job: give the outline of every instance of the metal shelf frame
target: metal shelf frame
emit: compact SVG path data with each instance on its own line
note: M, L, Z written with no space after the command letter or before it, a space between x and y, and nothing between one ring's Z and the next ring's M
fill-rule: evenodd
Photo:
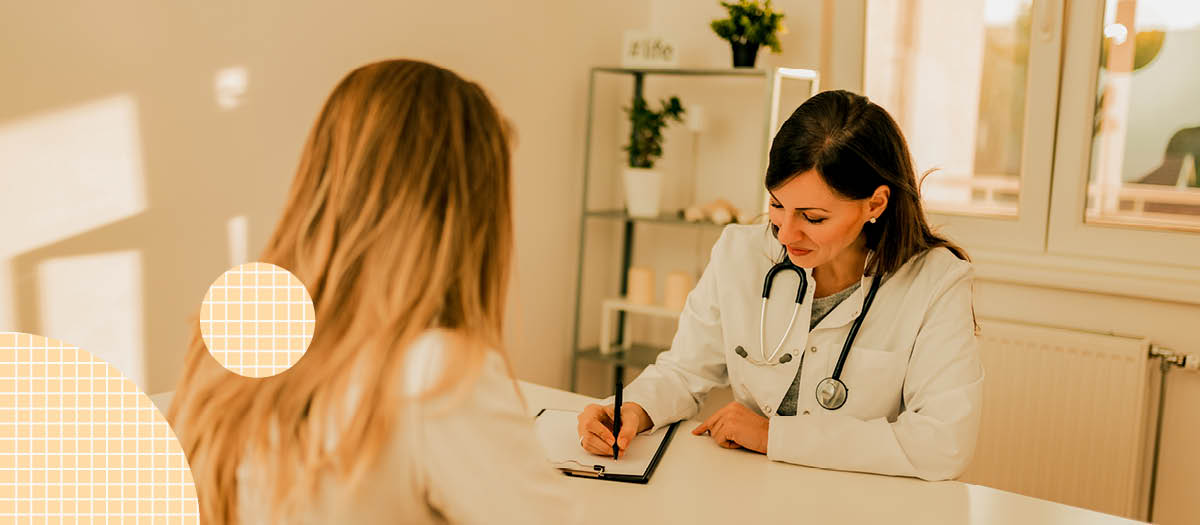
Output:
M577 391L579 359L596 360L613 364L616 374L624 374L625 366L645 366L652 363L657 353L665 349L645 345L629 344L624 340L626 311L617 312L615 345L630 349L607 354L601 353L597 347L581 348L580 333L584 254L587 241L586 231L589 219L602 219L619 220L623 222L623 231L619 296L626 296L628 289L627 277L633 254L633 242L637 224L644 223L701 227L714 225L710 223L693 223L671 215L648 218L632 218L622 210L588 210L588 191L591 177L592 139L595 110L596 79L600 75L627 75L633 80L633 101L643 97L644 83L647 76L703 77L723 77L757 79L763 81L766 97L765 111L767 125L764 129L760 171L765 174L772 135L779 125L778 116L780 94L783 80L790 79L808 81L810 97L819 91L819 74L813 70L787 68L671 69L621 68L615 67L594 67L590 70L586 124L580 226L576 279L573 337L570 365L570 391ZM762 207L766 209L767 197L764 190Z

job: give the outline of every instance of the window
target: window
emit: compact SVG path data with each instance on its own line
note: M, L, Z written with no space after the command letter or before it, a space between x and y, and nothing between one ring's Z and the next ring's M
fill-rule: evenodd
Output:
M1200 52L1200 3L1193 0L1147 0L1127 1L1108 0L1105 6L1100 55L1091 164L1087 196L1086 219L1088 223L1200 231L1200 180L1196 177L1200 161L1200 76L1195 58Z
M1055 127L1054 114L1058 99L1062 37L1061 27L1063 0L867 0L864 93L894 114L906 134L919 174L932 170L921 187L933 223L946 233L972 247L1039 252L1045 250Z
M1030 0L955 0L910 2L878 1L869 3L866 51L865 94L889 111L905 131L920 174L933 170L922 186L929 209L955 213L1017 217L1021 178L1022 141L1029 61L1032 10Z
M1193 0L1114 0L1079 2L1060 0L867 0L864 54L864 92L894 115L908 138L919 173L933 170L921 188L931 221L968 248L1036 259L1062 267L1120 265L1149 276L1200 266L1200 97L1200 75L1193 57L1200 55L1200 3Z

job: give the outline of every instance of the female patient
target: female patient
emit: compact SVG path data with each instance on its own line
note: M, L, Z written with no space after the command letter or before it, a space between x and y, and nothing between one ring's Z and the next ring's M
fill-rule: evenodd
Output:
M421 62L398 60L370 64L347 74L328 98L309 136L283 214L260 260L292 270L310 289L319 319L308 353L291 369L267 380L244 379L225 370L206 352L196 324L170 418L191 464L204 523L290 523L561 522L571 510L538 446L501 348L505 295L512 246L509 149L502 119L481 88L444 69Z

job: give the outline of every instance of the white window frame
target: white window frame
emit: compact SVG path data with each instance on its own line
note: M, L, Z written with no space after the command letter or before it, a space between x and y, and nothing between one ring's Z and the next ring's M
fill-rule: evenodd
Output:
M1059 101L1059 85L1062 44L1062 21L1065 0L1033 0L1033 7L1022 138L1022 153L1017 215L1013 217L928 210L929 219L940 231L969 246L1033 254L1045 252L1047 224L1054 157L1055 120L1052 116Z
M1099 67L1099 43L1103 29L1104 3L1096 1L1034 0L1021 167L1021 185L1016 218L929 210L930 222L970 251L979 279L1057 289L1200 304L1200 233L1143 229L1135 227L1085 223L1086 193L1090 175L1093 116Z
M1200 233L1183 231L1153 230L1129 226L1102 224L1090 224L1085 221L1086 194L1091 168L1093 114L1099 73L1099 51L1104 13L1104 2L1071 2L1065 50L1065 67L1063 71L1063 93L1059 102L1059 125L1054 173L1048 233L1048 248L1051 253L1154 265L1200 268Z

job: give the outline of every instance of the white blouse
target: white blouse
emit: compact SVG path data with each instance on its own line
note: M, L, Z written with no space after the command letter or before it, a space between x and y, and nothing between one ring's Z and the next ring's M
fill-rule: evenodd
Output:
M579 520L581 509L566 497L564 479L547 461L535 435L532 417L528 415L499 353L489 352L479 379L462 395L451 392L426 401L404 403L402 415L393 431L393 440L357 490L351 492L340 480L324 480L307 509L288 519L292 523L349 523L366 525L389 523L573 523ZM439 378L443 364L446 334L430 330L413 345L406 358L405 392L414 396L432 387ZM247 461L238 471L240 521L245 524L269 522L270 510L265 504L266 490Z

